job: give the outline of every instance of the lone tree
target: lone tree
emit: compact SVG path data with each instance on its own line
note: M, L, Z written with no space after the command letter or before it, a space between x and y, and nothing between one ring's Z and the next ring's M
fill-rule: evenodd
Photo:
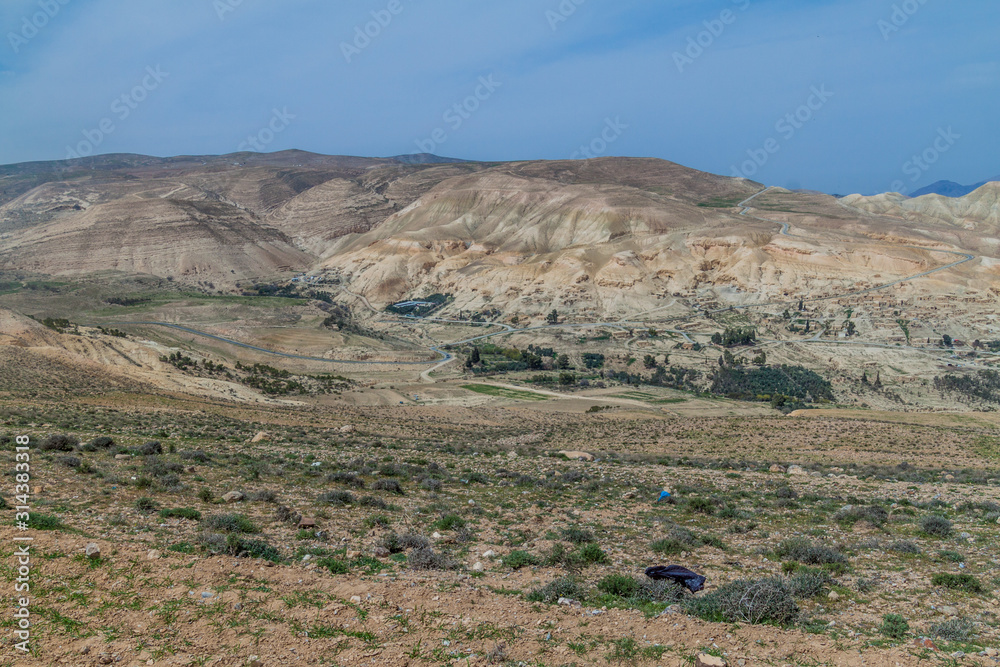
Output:
M953 346L953 340L951 336L945 333L942 337L942 342L944 346L949 348Z
M650 354L646 354L644 358L644 364L645 368L650 369L656 368L658 364L654 356Z
M556 309L553 309L546 317L546 321L550 324L557 324L559 319L558 313Z

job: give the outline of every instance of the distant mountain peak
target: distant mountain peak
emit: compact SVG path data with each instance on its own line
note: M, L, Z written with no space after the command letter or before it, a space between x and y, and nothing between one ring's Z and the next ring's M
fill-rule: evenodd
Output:
M973 185L964 185L948 180L941 180L931 184L912 193L911 197L917 197L930 194L936 194L951 198L956 198L966 196L990 182L996 181L1000 181L1000 175Z
M412 154L393 156L389 158L405 164L449 164L471 162L467 160L455 158L444 157L428 153L418 153Z

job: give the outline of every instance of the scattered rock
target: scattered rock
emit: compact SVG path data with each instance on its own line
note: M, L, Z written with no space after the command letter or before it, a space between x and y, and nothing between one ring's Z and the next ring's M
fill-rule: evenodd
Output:
M955 479L954 475L950 474L946 474L943 479L946 481L952 481Z
M158 560L161 556L161 551L154 549L148 552L147 556L147 560Z
M110 656L106 655L102 655L98 660L99 663L104 665L111 664L112 664L113 660L114 659Z
M87 543L85 550L85 555L89 558L95 560L101 558L101 550L98 544L94 543Z
M772 464L769 468L769 472L776 473L785 473L785 468L777 464Z
M350 602L354 603L355 604L360 604L362 600L360 596L356 595L350 598Z
M840 595L834 591L830 591L827 597L831 600L834 601L838 600L840 597Z
M633 499L637 497L637 492L635 491L629 491L624 494L620 497L624 500L626 500Z
M477 572L481 572L485 569L484 568L483 564L481 562L477 562L472 566L472 570Z
M435 531L432 535L431 537L434 539L441 539L442 537L442 535L438 532Z
M595 456L587 452L577 451L559 451L557 453L566 457L572 460L593 461Z
M263 661L260 661L259 657L255 655L251 655L248 660L247 667L264 667Z
M235 491L230 491L222 496L223 501L227 503L233 503L240 502L244 500L244 496L241 492Z
M483 558L491 559L495 557L496 557L497 553L492 550L487 550L487 551L483 553Z
M355 431L355 427L352 425L345 425L341 427L340 427L339 431L342 433L351 433Z
M915 646L922 648L925 648L933 650L938 650L936 646L933 641L928 638L917 638L914 642Z
M509 451L507 455L508 459L514 459L518 458L518 455L516 451Z
M966 654L962 651L957 651L950 654L950 657L955 659L959 659L964 658Z
M357 550L348 550L346 553L346 557L351 560L359 558L361 556L361 552Z
M954 616L958 616L958 608L951 606L939 606L939 611L943 614L950 617Z
M119 454L115 455L114 460L122 461L123 460L128 460L132 458L131 455L127 454Z
M726 667L726 663L722 658L702 653L697 656L695 660L695 667Z
M302 517L298 523L298 529L302 530L305 529L312 529L316 528L316 522L315 518L307 517Z
M251 439L250 443L258 443L265 440L269 440L271 436L268 432L264 431L260 431Z
M380 558L385 558L389 556L390 552L388 548L381 546L377 546L373 551L374 556Z
M798 465L791 465L787 468L786 472L791 475L806 475L809 473L805 469Z

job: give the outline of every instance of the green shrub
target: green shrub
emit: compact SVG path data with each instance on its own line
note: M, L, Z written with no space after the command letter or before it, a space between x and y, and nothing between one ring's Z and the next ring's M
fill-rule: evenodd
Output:
M950 536L952 529L952 523L946 517L938 515L930 515L924 517L920 523L920 527L923 532L930 536L942 538Z
M200 512L191 508L173 508L171 509L162 509L159 514L161 518L182 518L200 522L202 516Z
M206 488L201 488L198 493L198 498L204 502L209 503L213 502L214 498L214 494L210 489Z
M29 512L28 526L32 529L37 530L62 530L66 528L59 517L35 512Z
M933 637L949 641L964 642L969 640L976 635L973 623L967 619L963 618L954 618L932 626L930 632Z
M146 497L141 497L135 501L134 505L135 509L141 512L147 513L156 511L158 504L153 499Z
M66 452L73 451L79 444L79 439L74 436L63 434L53 434L44 439L41 443L39 448L43 451L59 451Z
M939 557L950 562L959 563L965 560L964 556L960 553L952 550L942 550L937 553Z
M662 538L649 544L650 549L655 552L664 555L675 555L687 550L687 546L683 544L678 540L673 538Z
M807 538L792 538L782 541L775 550L775 554L778 558L792 560L811 565L831 565L841 567L846 567L847 559L842 553L829 547L812 543Z
M883 621L879 629L880 633L888 638L899 640L904 639L910 630L909 626L904 617L898 614L884 614Z
M624 598L628 598L634 595L640 588L639 582L633 576L618 574L610 574L601 579L597 584L597 588L602 591L609 594Z
M515 570L528 566L534 566L539 564L539 559L529 552L522 550L516 550L511 552L503 558L503 564Z
M714 514L717 508L715 502L708 498L704 497L693 497L688 500L687 507L690 511L709 515Z
M563 530L563 538L569 542L576 544L583 544L590 543L595 541L595 537L592 531L578 527L571 527Z
M210 516L206 519L203 524L206 529L211 530L228 533L245 533L249 534L261 532L251 520L240 514L220 514Z
M698 597L689 598L683 603L686 613L714 622L746 623L753 624L767 623L785 626L791 623L798 617L798 607L783 580L779 578L766 578L755 580L738 580L724 585L714 592Z
M230 555L241 557L260 558L273 562L280 562L280 551L266 542L261 540L248 540L233 534L228 534L226 540L227 550Z
M398 481L394 479L379 479L372 483L371 488L373 490L387 491L397 495L405 495L402 487Z
M455 514L447 514L434 523L433 527L439 530L452 530L465 527L466 523L461 517Z
M848 508L842 509L834 515L834 519L843 526L852 526L859 521L865 521L873 525L880 527L884 525L888 519L889 514L885 508L875 505L853 505Z
M814 568L802 567L797 569L796 573L788 580L788 588L793 597L800 598L812 598L821 594L832 581L830 574L824 570Z
M332 557L327 557L317 560L317 565L328 570L332 574L346 574L350 572L350 568L347 563Z
M584 565L607 563L608 559L607 554L596 544L586 544L579 548L573 555L574 559Z
M960 590L972 593L979 593L984 592L984 588L977 578L969 574L961 574L939 573L932 576L932 585L937 586L943 586L950 589Z
M337 506L341 506L351 504L355 502L355 497L349 492L345 490L335 490L320 494L317 498L317 502Z
M559 598L579 599L585 595L585 591L577 582L573 577L561 577L540 588L530 591L525 597L530 602L542 602L551 604L557 602Z

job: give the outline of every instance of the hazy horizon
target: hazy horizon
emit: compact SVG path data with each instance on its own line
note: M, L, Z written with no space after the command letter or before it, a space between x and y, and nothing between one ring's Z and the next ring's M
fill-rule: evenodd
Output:
M118 0L8 0L0 10L0 94L9 102L1 107L0 164L61 159L78 155L133 153L166 157L296 149L331 155L388 156L425 152L477 162L622 156L661 158L711 173L742 176L771 185L843 194L897 190L907 193L942 179L969 185L997 175L998 138L990 109L1000 85L1000 62L993 43L1000 6L979 1L948 5L927 0L814 0L626 1L609 6L578 0L474 6L448 0L418 4L405 0L374 0L347 7L297 0L275 7L256 0L201 0L180 6L160 0L137 5Z

